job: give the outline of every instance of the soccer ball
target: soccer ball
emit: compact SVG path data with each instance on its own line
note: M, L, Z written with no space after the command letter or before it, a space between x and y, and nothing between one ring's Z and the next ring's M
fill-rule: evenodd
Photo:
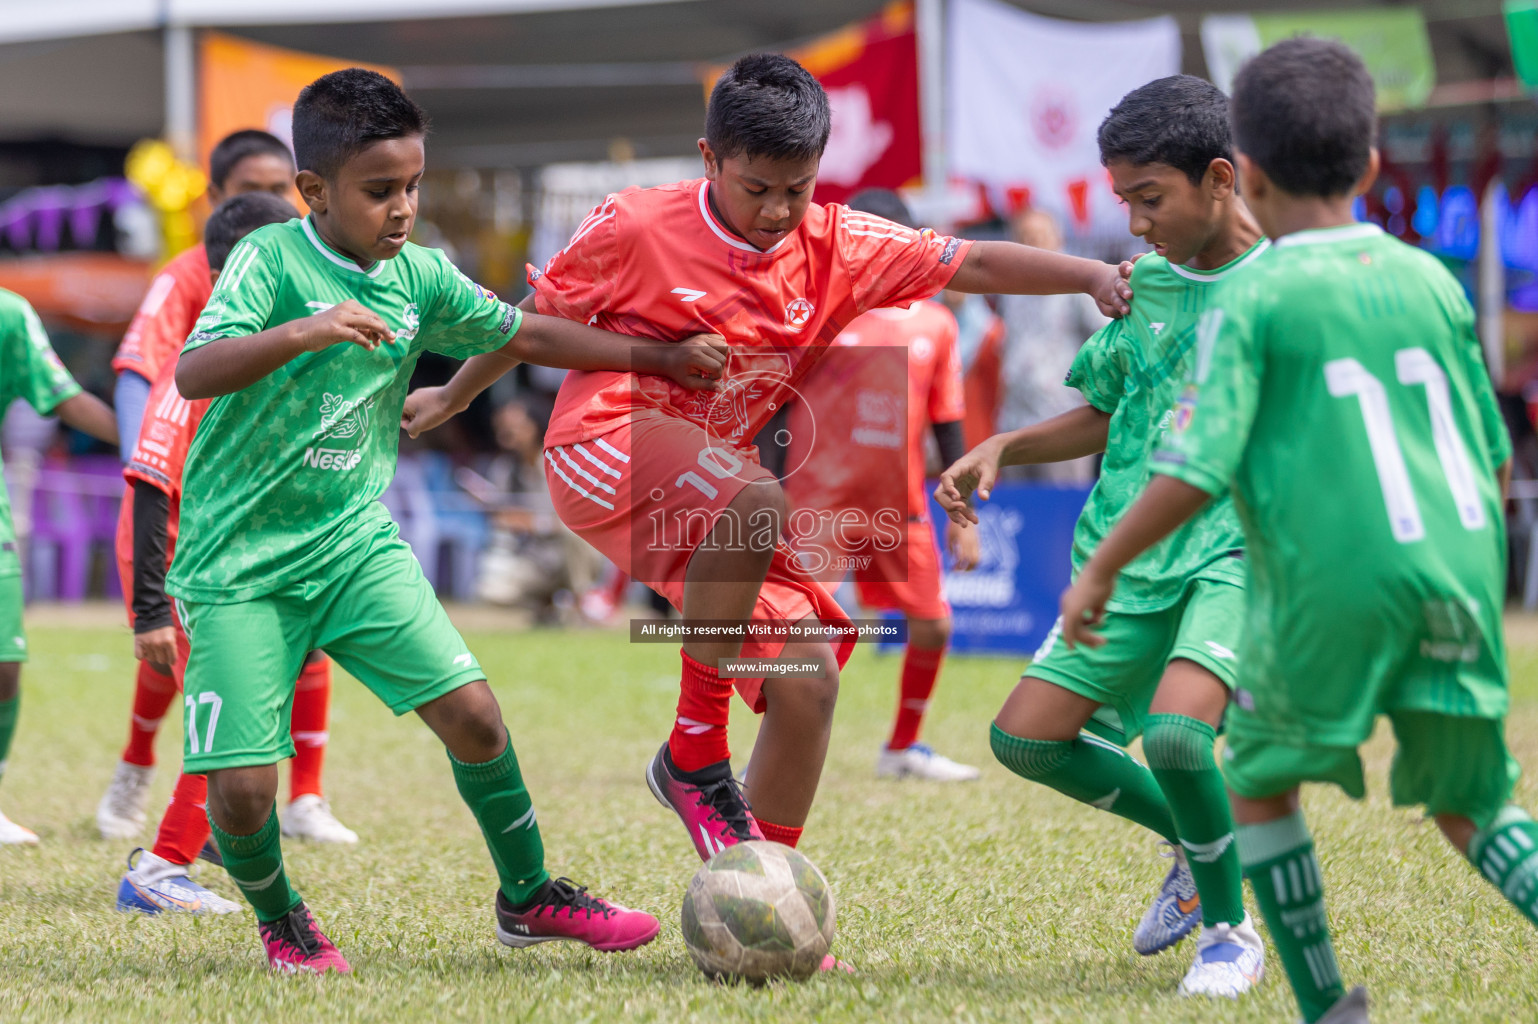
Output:
M689 884L681 911L681 928L687 946L702 971L712 978L761 984L772 976L803 980L816 972L829 950L835 933L835 900L820 870L807 857L780 843L753 840L728 847L699 869Z

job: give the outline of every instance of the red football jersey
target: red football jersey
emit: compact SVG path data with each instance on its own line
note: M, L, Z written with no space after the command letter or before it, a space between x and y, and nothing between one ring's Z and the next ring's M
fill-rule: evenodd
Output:
M870 510L901 502L907 516L922 516L926 509L924 435L929 424L963 420L965 411L955 315L938 303L915 303L910 309L878 308L858 318L836 338L833 350L797 388L798 399L789 416L790 445L786 466L786 493L793 508ZM906 461L901 493L895 493L894 465Z
M156 381L167 360L180 351L212 293L211 271L204 246L200 244L181 253L166 264L152 282L125 334L111 364L115 371L133 370L152 382Z
M612 194L581 223L570 243L540 270L529 268L538 311L636 336L675 340L697 333L718 333L734 348L717 393L690 392L664 378L617 372L571 372L562 386L545 440L550 447L599 437L647 408L696 421L728 444L747 445L776 408L786 387L800 380L834 338L860 314L881 307L907 305L941 291L964 260L971 242L910 229L842 206L812 204L798 230L763 252L730 233L711 211L706 179Z
M197 428L211 403L211 399L188 400L181 396L175 387L175 371L180 351L173 351L152 387L136 447L124 471L125 479L144 481L166 493L169 498L169 518L167 526L167 566L173 554L178 531L182 476L186 457ZM132 520L133 486L125 491L116 540L119 559L131 560L133 547Z

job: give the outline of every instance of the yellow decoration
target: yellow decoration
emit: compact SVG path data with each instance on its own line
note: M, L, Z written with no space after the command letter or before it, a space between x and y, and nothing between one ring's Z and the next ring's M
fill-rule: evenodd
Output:
M206 192L207 179L201 170L194 165L179 161L170 146L160 139L142 139L132 147L125 162L125 175L142 193L160 217L165 254L168 258L192 246L198 239L197 224L192 212L193 203Z

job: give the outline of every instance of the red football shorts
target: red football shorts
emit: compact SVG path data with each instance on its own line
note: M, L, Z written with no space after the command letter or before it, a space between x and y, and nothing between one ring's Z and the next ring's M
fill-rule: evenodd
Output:
M906 543L894 550L873 550L871 564L855 569L854 576L860 603L867 608L898 611L913 619L949 619L951 610L943 595L940 557L933 528L927 520L908 520Z
M552 503L564 523L633 578L652 586L676 608L682 608L685 575L694 552L702 545L743 488L754 481L775 479L758 462L756 449L727 446L694 423L668 414L640 411L631 422L597 438L545 449L545 470ZM777 546L753 612L752 620L798 622L812 617L830 625L851 625L827 588L798 566L783 541ZM741 698L757 713L763 712L762 678L739 678L733 681ZM784 639L745 641L742 658L772 658L782 653ZM747 544L764 523L734 522L718 541ZM833 645L839 667L844 666L854 647L853 633Z

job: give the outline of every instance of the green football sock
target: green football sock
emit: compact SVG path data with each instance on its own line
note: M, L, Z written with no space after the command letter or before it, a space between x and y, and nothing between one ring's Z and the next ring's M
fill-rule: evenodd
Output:
M1533 924L1538 925L1538 825L1521 807L1507 806L1488 827L1476 834L1469 848L1469 859L1482 874L1501 891L1507 900Z
M3 777L12 741L14 735L19 712L20 697L18 692L17 696L7 701L0 701L0 777Z
M491 761L477 764L464 763L449 755L458 790L479 824L499 876L501 891L513 904L522 904L531 898L549 878L544 868L544 849L531 799L523 782L510 738L504 751Z
M211 831L224 863L225 870L236 883L252 906L258 919L264 922L276 921L298 906L302 900L289 884L284 866L280 842L279 823L274 808L263 826L254 834L242 836L227 834L210 818Z
M999 762L1021 777L1040 783L1074 799L1112 813L1146 827L1173 842L1177 832L1161 788L1147 768L1110 743L1084 733L1074 741L1048 741L1020 738L1004 732L995 722L990 729L992 749Z
M1143 746L1150 770L1165 795L1200 898L1204 925L1239 924L1244 918L1242 870L1234 840L1234 826L1225 787L1213 755L1216 731L1206 722L1180 715L1154 714L1145 722Z
M1321 877L1312 839L1300 810L1288 816L1262 825L1240 825L1236 830L1240 858L1287 974L1305 1022L1314 1022L1345 995L1328 929Z

